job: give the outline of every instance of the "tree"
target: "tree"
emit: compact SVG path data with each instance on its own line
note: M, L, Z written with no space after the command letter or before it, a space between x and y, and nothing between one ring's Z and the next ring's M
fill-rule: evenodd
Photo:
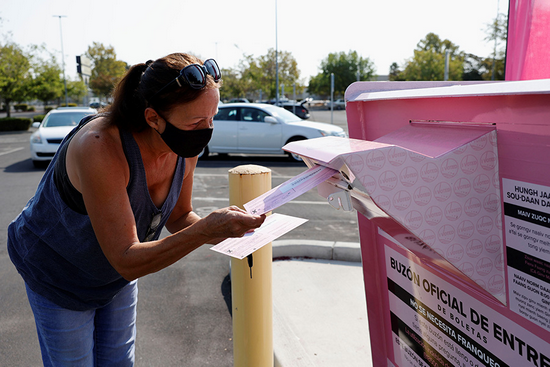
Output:
M115 51L112 46L105 47L102 43L93 42L93 46L89 46L86 54L92 61L92 74L90 78L89 86L96 95L107 98L111 93L117 83L125 73L128 67L126 63L117 59Z
M229 99L235 97L246 97L246 93L245 89L242 84L242 79L240 73L237 69L230 68L228 69L222 69L222 79L223 81L222 88L220 88L220 99L222 100Z
M62 97L64 93L64 84L61 75L62 71L59 65L58 65L54 56L50 55L50 60L44 60L39 58L34 62L33 72L34 70L33 87L33 96L37 99L43 102L44 106L48 102Z
M45 104L49 101L59 99L64 96L64 90L65 86L62 77L62 70L55 57L42 46L36 50L45 53L47 57L40 57L38 51L33 58L33 96L41 101ZM67 93L69 98L79 102L88 92L88 89L86 85L79 77L74 80L67 79Z
M415 81L431 81L444 80L445 62L446 52L449 51L449 80L462 80L464 56L457 46L448 40L441 40L440 37L433 33L429 33L426 37L417 44L417 48L414 51L414 56L406 63L403 71L399 73L398 77L400 80Z
M463 80L505 80L505 49L507 37L507 16L499 13L492 23L488 23L485 31L486 35L484 40L494 44L494 49L492 55L487 57L481 57L471 54L464 54L464 69Z
M273 49L269 49L267 54L261 56L256 59L248 58L248 66L243 73L243 78L250 81L251 87L256 91L261 89L266 92L269 98L276 98L277 94L276 77L276 51ZM303 85L299 82L300 72L297 66L297 62L290 52L284 51L277 51L278 61L279 89L283 85L287 86L288 90L295 84L298 94L304 89Z
M67 83L67 88L68 94L71 99L80 101L82 98L88 94L88 89L86 85L83 80L77 79L75 80L68 80Z
M30 71L31 69L30 57L15 43L8 41L4 45L0 44L0 95L4 101L8 117L11 117L10 109L12 101L24 101L31 95L31 84L32 80Z
M360 57L356 51L350 51L346 54L345 52L331 53L321 62L321 72L310 79L309 85L308 89L309 93L325 97L330 96L331 80L331 74L334 73L334 92L336 96L343 96L345 91L349 85L358 80L367 80L371 79L375 72L374 65L369 58Z
M486 59L485 62L490 62L490 78L486 75L484 75L484 79L489 80L504 80L504 72L505 48L507 40L507 29L508 19L507 15L500 13L493 21L493 22L487 25L485 32L486 34L485 41L494 43L494 52L493 50L492 60Z
M399 67L399 65L395 62L393 63L392 63L390 67L389 78L390 81L403 81L402 76L401 77L402 72Z
M244 58L240 60L237 68L227 69L222 69L223 81L223 86L220 91L222 100L235 97L245 97L251 99L255 99L261 94L262 98L276 98L276 73L275 50L270 48L267 54L255 58L251 55L244 55ZM279 66L279 84L292 88L295 83L297 92L301 93L305 88L299 80L300 73L297 67L297 63L291 53L283 51L278 51Z
M484 70L485 70L484 65L484 59L480 57L473 54L464 54L464 68L462 80L483 80Z

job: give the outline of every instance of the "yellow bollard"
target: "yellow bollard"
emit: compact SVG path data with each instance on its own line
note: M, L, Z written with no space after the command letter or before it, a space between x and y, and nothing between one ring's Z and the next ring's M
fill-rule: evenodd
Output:
M274 362L273 352L272 281L272 247L271 243L253 253L253 265L251 270L247 258L242 260L231 258L231 275L234 367L272 367ZM271 169L255 165L242 165L229 170L229 204L243 208L244 204L271 189Z

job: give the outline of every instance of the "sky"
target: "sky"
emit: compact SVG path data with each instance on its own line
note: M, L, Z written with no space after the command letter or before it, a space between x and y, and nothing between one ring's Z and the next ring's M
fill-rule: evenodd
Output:
M491 56L494 45L484 40L486 27L496 16L498 12L508 14L508 2L504 0L258 0L148 0L0 0L0 42L10 39L21 46L43 45L62 62L62 43L67 78L76 78L76 56L83 54L95 42L114 47L118 59L131 65L162 57L173 52L188 52L205 59L214 57L222 68L236 68L243 55L262 56L271 48L290 52L297 62L301 78L306 84L310 77L319 73L321 63L330 53L356 51L363 58L368 58L373 62L378 75L387 75L391 64L395 62L401 65L412 56L417 43L431 32L458 45L460 50L480 56Z

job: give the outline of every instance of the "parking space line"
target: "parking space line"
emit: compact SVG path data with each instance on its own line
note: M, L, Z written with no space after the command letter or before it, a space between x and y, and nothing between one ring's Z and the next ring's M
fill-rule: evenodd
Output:
M25 149L24 147L21 147L13 149L3 152L0 152L0 156L3 155L9 154L17 151Z

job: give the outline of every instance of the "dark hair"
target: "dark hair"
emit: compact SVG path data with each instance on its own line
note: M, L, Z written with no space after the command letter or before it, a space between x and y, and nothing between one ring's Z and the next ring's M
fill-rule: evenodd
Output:
M176 105L190 102L199 97L204 90L218 88L219 86L209 74L207 78L207 85L201 89L194 89L185 83L180 87L175 83L156 97L156 93L179 75L181 69L188 65L196 63L203 65L203 61L192 55L181 53L174 53L157 60L132 66L116 86L113 95L113 102L106 110L109 122L124 130L133 131L141 131L148 127L144 114L146 108L151 107L164 116ZM154 100L149 100L154 96Z

